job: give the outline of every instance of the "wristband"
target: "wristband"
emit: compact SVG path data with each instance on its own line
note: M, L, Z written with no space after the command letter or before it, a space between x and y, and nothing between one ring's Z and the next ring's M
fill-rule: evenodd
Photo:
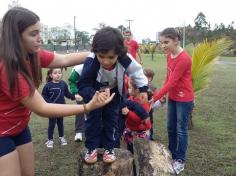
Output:
M87 111L86 105L87 104L83 103L84 113L86 116L88 113L88 109Z

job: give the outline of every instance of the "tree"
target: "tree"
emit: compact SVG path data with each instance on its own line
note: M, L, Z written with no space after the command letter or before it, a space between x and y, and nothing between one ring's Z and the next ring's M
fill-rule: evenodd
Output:
M85 49L86 45L87 43L88 45L90 38L89 33L85 31L76 31L76 39L77 43L81 44Z
M156 51L157 45L158 44L150 44L146 45L148 50L151 55L152 61L154 60L154 55Z
M129 28L127 28L122 25L120 25L117 27L121 32L123 35L123 32L127 30Z
M105 23L102 22L97 25L99 26L92 29L95 31L97 31L107 26Z
M209 42L206 40L196 46L193 52L192 57L193 61L192 62L192 78L195 95L207 88L208 88L210 80L209 75L211 72L213 68L215 63L218 59L220 55L232 46L232 41L224 38L223 39L219 39L214 41ZM191 113L189 122L189 126L190 130L193 126L192 119L192 113Z
M208 24L206 20L206 17L201 11L197 16L194 21L195 25L194 29L195 28L198 30L200 30L207 27Z
M208 32L210 29L209 30L210 25L209 24L206 20L206 17L201 11L197 16L194 21L195 25L194 28L196 31L195 30L196 38L199 39L197 40L201 42L202 41L206 38L207 38Z
M70 31L67 29L63 28L56 26L58 27L53 27L49 29L50 35L51 36L53 41L56 42L61 43L61 42L69 40L71 35Z

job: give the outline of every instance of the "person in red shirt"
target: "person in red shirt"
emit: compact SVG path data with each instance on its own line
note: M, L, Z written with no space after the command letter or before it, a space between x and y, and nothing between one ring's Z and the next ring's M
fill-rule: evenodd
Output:
M131 38L132 33L130 33L132 32L128 30L124 32L124 36L125 40L124 39L124 44L127 48L129 54L130 53L135 60L136 58L136 54L137 52L140 60L139 62L142 66L142 55L140 51L139 46L137 42Z
M114 95L114 94L110 96L110 91L107 89L101 93L96 92L91 101L83 105L71 105L47 103L40 94L37 89L39 87L41 80L41 67L59 67L75 65L83 63L88 54L89 53L76 53L64 55L54 54L50 52L40 49L40 30L41 28L38 16L30 10L20 7L14 7L7 12L2 19L0 39L0 126L0 175L12 175L16 176L25 175L34 175L34 157L31 136L28 126L30 118L31 112L35 112L41 116L48 117L68 116L80 113L86 113L110 102Z
M169 150L171 151L173 160L173 167L177 175L184 170L184 166L186 159L186 154L188 143L188 120L189 114L193 108L194 94L192 83L192 75L191 70L192 60L188 53L180 47L180 36L177 31L173 28L167 28L161 32L160 37L160 41L161 45L167 52L167 74L165 82L163 86L154 96L154 101L158 100L166 94L168 93L168 120L167 124L169 141Z
M125 119L125 128L123 133L124 139L127 144L127 148L132 154L133 152L133 139L138 137L139 138L143 138L147 140L149 139L149 131L151 128L151 123L150 119L149 114L151 107L149 102L143 102L142 99L140 92L137 86L132 78L130 78L128 84L129 95L130 95L128 99L123 101L121 106L122 110L122 114L124 115Z

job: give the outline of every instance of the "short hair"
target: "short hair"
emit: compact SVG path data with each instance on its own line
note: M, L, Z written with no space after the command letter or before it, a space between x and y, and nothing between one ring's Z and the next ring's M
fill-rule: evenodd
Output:
M125 30L124 33L124 34L127 33L131 34L133 33L129 30Z
M174 28L167 28L163 30L160 34L160 36L165 36L163 37L169 38L175 40L177 38L180 42L181 38L180 32L179 32Z
M110 51L110 50L114 50L115 54L116 54L122 57L126 55L127 51L126 47L124 45L124 39L121 33L118 29L110 27L105 27L96 32L96 33L93 39L91 51L95 53L101 52L102 53L106 53Z
M155 74L153 70L149 68L145 68L144 71L145 76L148 77L153 78Z

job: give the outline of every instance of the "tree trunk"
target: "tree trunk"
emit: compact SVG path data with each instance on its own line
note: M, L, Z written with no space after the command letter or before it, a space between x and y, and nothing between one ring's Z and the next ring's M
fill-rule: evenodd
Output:
M81 153L79 160L79 164L78 175L81 176L134 176L133 169L133 157L131 153L127 150L117 149L115 149L115 152L117 159L114 163L110 164L105 164L102 160L102 156L101 152L98 152L98 162L97 162L94 164L90 164L90 165L85 163L84 160L85 151Z
M134 159L136 170L136 172L137 176L170 176L175 175L171 162L172 162L171 157L169 151L165 148L163 144L158 143L154 141L149 141L142 139L136 139L134 142Z

